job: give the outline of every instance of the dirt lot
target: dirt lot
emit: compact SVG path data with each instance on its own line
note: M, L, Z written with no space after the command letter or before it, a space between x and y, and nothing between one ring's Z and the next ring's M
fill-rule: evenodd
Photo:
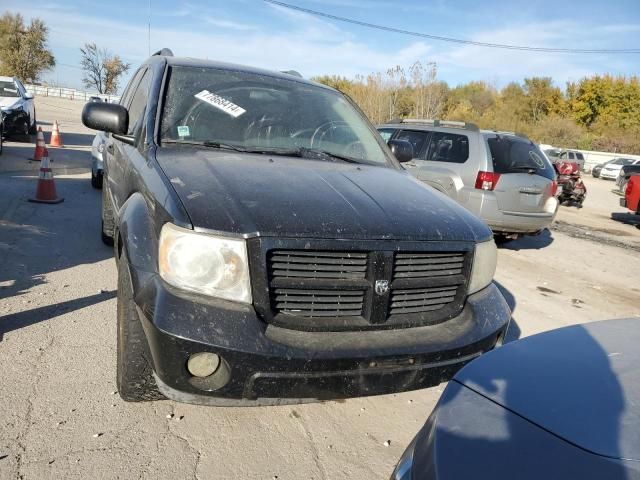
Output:
M434 407L444 386L395 395L295 406L248 408L199 407L166 401L141 404L124 404L115 391L115 346L116 272L111 250L100 242L100 193L89 186L89 147L93 134L79 124L80 103L37 97L38 116L47 132L53 119L60 120L65 149L51 149L59 194L66 198L61 205L38 205L25 201L35 190L37 164L26 160L33 154L33 144L8 143L0 160L0 378L0 479L78 478L255 479L387 479L401 453ZM640 315L640 255L640 231L637 219L618 206L618 197L611 192L614 183L587 177L588 198L583 209L562 207L555 227L545 234L511 243L500 250L497 280L514 311L510 339L575 323Z

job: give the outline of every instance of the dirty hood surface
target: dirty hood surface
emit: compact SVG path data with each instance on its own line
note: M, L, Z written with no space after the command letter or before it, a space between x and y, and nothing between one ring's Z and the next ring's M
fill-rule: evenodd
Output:
M170 146L159 148L156 153L157 159L179 196L195 227L237 234L324 238L351 238L478 241L488 239L492 233L482 222L447 197L416 180L408 173L391 168L301 158L239 153L209 149Z

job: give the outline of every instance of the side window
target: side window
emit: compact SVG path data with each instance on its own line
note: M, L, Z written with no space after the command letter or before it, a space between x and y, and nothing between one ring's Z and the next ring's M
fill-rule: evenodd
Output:
M560 159L566 159L567 157L567 152L562 152L559 156Z
M148 97L148 92L150 84L151 73L147 70L144 72L139 84L135 90L132 97L131 102L128 108L129 116L129 128L127 133L130 135L135 135L139 130L143 119Z
M403 130L397 135L396 139L401 140L405 140L412 144L415 158L421 158L420 155L422 151L430 132L424 131L419 131Z
M467 136L463 135L440 132L434 132L432 135L425 160L455 163L465 163L469 156L469 140Z
M573 152L569 152L569 159L575 159L574 153Z
M389 141L395 131L395 129L385 128L378 130L385 143Z
M582 153L576 153L576 156L578 160L584 160L584 157Z
M144 71L145 70L141 69L136 72L127 86L122 96L121 96L119 104L125 108L130 104L131 97L137 86Z

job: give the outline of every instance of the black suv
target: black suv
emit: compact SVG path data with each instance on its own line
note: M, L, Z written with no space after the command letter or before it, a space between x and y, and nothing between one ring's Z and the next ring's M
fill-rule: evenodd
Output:
M128 401L162 398L212 405L273 404L380 394L432 386L448 379L465 363L500 343L510 319L510 309L492 280L496 264L496 251L489 228L466 210L407 174L361 111L341 93L297 76L234 65L174 57L165 49L144 62L127 87L119 105L91 101L81 115L86 126L111 133L107 139L102 210L104 241L113 242L118 268L118 300L117 385L121 396ZM401 161L412 158L411 145L398 141L392 145Z

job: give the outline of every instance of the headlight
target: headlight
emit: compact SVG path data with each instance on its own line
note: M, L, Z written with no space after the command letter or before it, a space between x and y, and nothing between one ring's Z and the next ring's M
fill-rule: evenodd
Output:
M97 150L99 153L103 153L104 149L105 149L105 147L104 143L100 143L97 147Z
M252 303L247 253L245 241L199 233L167 223L162 227L159 244L159 273L166 282L178 288L233 301L245 303Z
M469 285L469 294L475 293L489 285L493 279L495 273L497 261L497 248L492 238L490 241L476 244L470 284Z
M403 454L396 467L392 475L390 480L412 480L412 474L413 460L414 452L417 440L417 435L412 441Z

